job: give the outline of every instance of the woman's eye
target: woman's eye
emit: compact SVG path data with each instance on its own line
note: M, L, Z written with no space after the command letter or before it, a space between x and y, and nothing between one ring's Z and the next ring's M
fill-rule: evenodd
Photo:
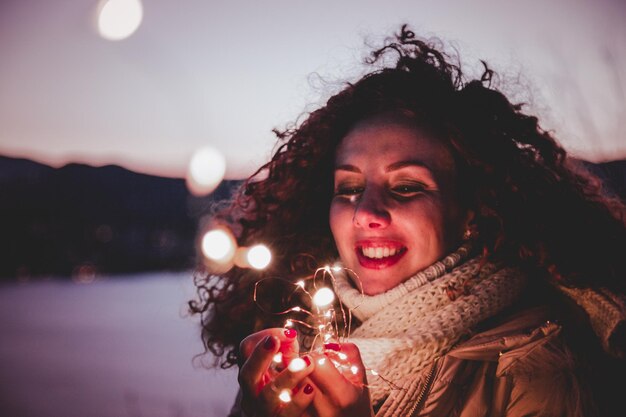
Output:
M350 196L357 195L363 192L363 187L359 186L341 186L336 188L335 195L338 196Z
M426 190L426 185L419 183L412 183L408 184L400 184L396 185L391 188L392 192L398 195L405 196L413 196L423 192Z

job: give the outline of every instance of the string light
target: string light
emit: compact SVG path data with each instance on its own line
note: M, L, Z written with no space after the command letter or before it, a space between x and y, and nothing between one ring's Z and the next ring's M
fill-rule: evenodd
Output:
M318 290L313 297L313 303L318 307L325 307L329 305L334 301L335 297L333 291L325 287Z
M360 367L349 362L348 354L324 347L328 343L342 343L348 339L350 332L352 315L351 310L347 311L339 299L337 312L334 305L336 297L332 289L327 286L327 277L332 285L336 286L336 279L333 273L344 270L354 274L356 283L363 296L362 287L354 271L336 265L321 267L310 277L295 282L277 278L266 278L256 282L254 289L254 300L259 308L263 309L257 300L259 285L268 280L279 280L294 287L293 296L299 293L309 297L313 310L311 311L296 305L283 311L265 311L273 314L286 314L290 313L305 314L309 318L303 319L292 317L285 320L284 328L290 328L296 325L303 326L313 331L311 349L307 354L312 352L324 355L316 360L317 365L324 366L328 361L341 373L354 384L363 384L358 378ZM304 360L300 358L294 358L286 368L292 372L297 372L307 368ZM381 376L377 371L370 369L364 369L365 373L369 373L380 381L395 389L399 389L396 385ZM279 393L280 402L291 402L291 393L284 390ZM280 372L280 365L273 365L272 370ZM281 365L283 360L282 354L280 359ZM291 296L284 301L289 302ZM320 281L325 283L320 286ZM300 296L295 298L301 300ZM336 315L340 314L341 319Z
M301 358L295 358L289 363L288 367L289 371L293 372L297 372L302 370L306 368L307 365L305 361Z
M278 397L282 402L287 403L291 402L292 400L291 394L289 390L285 389L281 390Z

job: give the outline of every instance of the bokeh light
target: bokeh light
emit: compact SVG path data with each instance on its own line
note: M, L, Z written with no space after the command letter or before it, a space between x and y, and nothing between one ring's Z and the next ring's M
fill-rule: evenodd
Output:
M327 306L333 302L335 297L333 291L330 289L325 287L320 289L313 295L313 303L318 307L323 307Z
M231 261L235 252L235 241L233 236L225 230L221 229L213 229L204 234L201 244L201 250L205 257L212 261L220 263L227 263Z
M205 147L196 151L193 155L190 161L187 174L187 186L191 193L198 196L206 195L212 192L219 184L223 180L226 169L226 162L224 156L217 149L210 147Z
M100 36L108 40L116 41L125 39L131 35L137 30L141 23L143 18L143 9L141 0L105 0L101 5L98 16L97 26Z
M267 267L271 261L272 257L270 250L264 245L260 244L252 247L247 251L247 260L249 264L252 268L259 269L263 269Z

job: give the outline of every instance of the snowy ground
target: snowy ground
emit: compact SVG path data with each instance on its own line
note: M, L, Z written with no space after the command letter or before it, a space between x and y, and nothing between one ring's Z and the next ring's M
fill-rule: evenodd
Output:
M160 273L98 280L90 284L76 284L69 281L51 281L35 283L0 285L0 415L4 417L199 417L224 416L233 400L236 390L236 376L234 371L208 370L192 364L193 357L202 351L197 320L185 316L187 300L194 296L189 273Z

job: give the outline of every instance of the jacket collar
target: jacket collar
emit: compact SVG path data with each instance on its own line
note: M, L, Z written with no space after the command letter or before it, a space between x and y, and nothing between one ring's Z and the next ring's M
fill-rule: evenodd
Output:
M458 345L449 352L447 356L468 360L498 362L497 374L500 375L518 360L528 354L534 348L556 337L560 332L561 326L548 320L548 309L544 307L534 307L515 314L489 330L475 334L468 339Z

